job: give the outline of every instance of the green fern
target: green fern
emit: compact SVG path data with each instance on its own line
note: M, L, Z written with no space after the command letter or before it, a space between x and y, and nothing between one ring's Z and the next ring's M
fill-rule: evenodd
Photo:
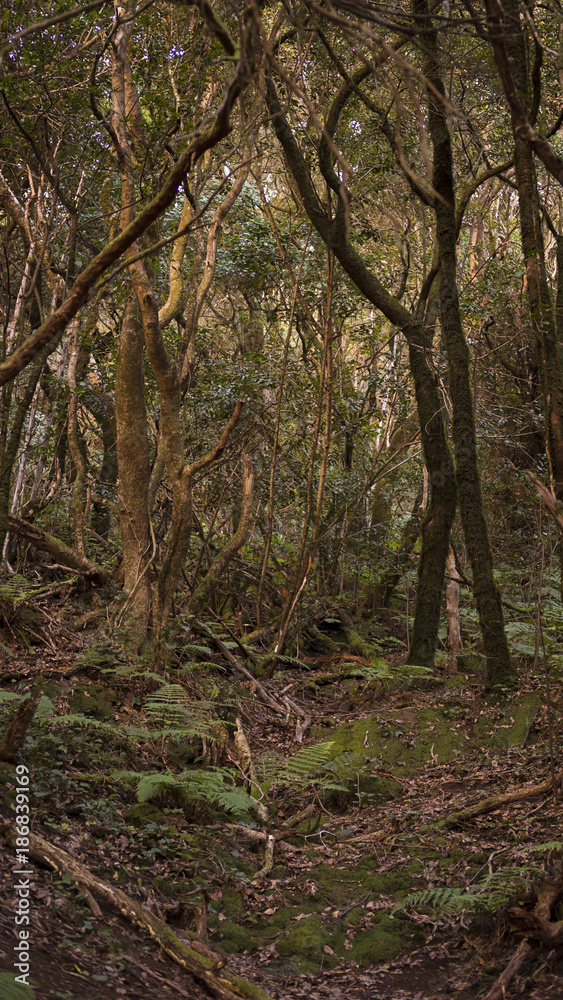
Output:
M147 714L165 723L173 721L189 721L186 692L180 684L162 685L162 686L148 697L145 704Z
M527 853L544 853L558 851L563 851L563 841L552 841L537 845L527 845L521 848L522 852Z
M303 789L310 788L318 791L343 790L343 786L334 782L330 757L333 745L333 741L327 741L298 750L289 760L274 752L268 752L261 755L254 761L256 776L260 791L265 794L281 787L298 788Z
M143 776L139 782L137 789L137 798L140 803L149 801L163 794L166 790L175 789L179 787L178 779L170 772L154 772Z
M207 646L191 644L182 645L182 653L186 653L190 656L196 656L201 655L209 659L213 654L211 648Z
M0 584L0 605L3 604L15 606L27 600L35 594L34 588L30 587L29 582L25 577L20 574L16 574Z
M421 912L430 911L433 916L450 916L461 912L494 911L506 906L515 896L530 891L533 879L546 876L544 869L529 865L518 869L502 869L488 874L474 884L466 887L439 887L417 891L396 904L391 912L391 916L398 912Z
M287 762L285 768L286 773L291 777L308 780L326 763L330 756L333 745L333 741L325 741L325 742L311 745L296 752Z
M12 702L17 700L21 701L25 696L12 691L6 691L0 690L0 705L8 702Z
M141 775L137 789L138 802L144 802L167 795L172 797L174 801L182 801L187 802L200 801L219 808L232 815L240 821L252 821L256 803L244 788L237 786L235 782L237 774L229 768L215 768L210 770L188 771L176 776L169 772L158 772Z

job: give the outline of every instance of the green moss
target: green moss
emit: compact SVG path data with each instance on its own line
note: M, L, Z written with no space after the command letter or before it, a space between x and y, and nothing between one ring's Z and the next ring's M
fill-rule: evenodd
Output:
M242 894L238 891L229 887L225 887L222 892L221 904L224 911L228 917L237 915L244 909L244 903Z
M379 859L375 854L365 858L353 868L337 868L327 865L319 865L315 870L315 879L319 887L319 895L330 901L331 905L339 905L354 901L358 894L358 887L361 886L362 893L393 895L399 891L411 891L413 874L422 871L422 864L416 860L411 860L409 865L391 872L379 873Z
M255 945L254 937L250 928L237 924L229 920L225 920L220 923L220 935L218 936L222 949L229 953L240 953L244 951L250 951Z
M324 950L326 945L335 951L335 945L343 944L343 932L333 934L328 927L323 926L320 915L313 914L300 920L294 920L285 936L279 939L276 945L277 951L280 956L291 960L295 967L302 972L318 970L321 966L325 967L331 967L337 964L337 958L326 954Z
M275 913L268 917L268 925L274 930L285 930L289 927L291 920L291 910L284 906L278 909Z
M542 699L539 693L535 692L519 694L508 702L503 701L498 705L497 718L493 721L489 715L482 716L475 725L474 734L481 742L499 748L521 746L531 724L542 704Z
M113 707L117 699L116 695L112 690L101 684L95 685L78 684L69 700L70 709L72 713L92 716L101 720L111 720L113 716Z
M405 946L411 939L400 922L393 920L383 913L372 928L356 935L352 949L346 954L361 966L366 966L392 960Z

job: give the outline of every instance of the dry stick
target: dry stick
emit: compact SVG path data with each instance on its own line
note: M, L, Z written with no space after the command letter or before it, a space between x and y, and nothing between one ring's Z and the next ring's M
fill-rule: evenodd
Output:
M220 617L211 610L211 613L216 620L220 623L222 628L227 632L231 639L238 647L245 657L251 661L256 667L260 667L260 660L253 651L242 643L236 635Z
M207 988L211 995L222 1000L238 1000L243 997L253 1000L272 1000L264 991L240 977L221 969L221 975L216 974L224 959L217 955L217 961L200 954L179 938L165 922L119 889L93 874L83 865L62 849L31 833L29 851L32 859L48 865L60 874L69 873L79 889L85 887L94 896L110 905L132 923L143 928L156 939L168 956ZM11 824L6 823L0 826L0 832L9 843L15 842L16 834Z
M238 661L217 636L206 626L196 618L194 621L197 627L205 634L209 637L224 657L236 671L247 679L251 681L258 695L263 702L275 711L282 714L286 714L286 707L269 695L264 687L246 667Z
M506 990L511 981L520 968L531 951L531 947L526 939L523 939L514 953L505 969L499 976L491 989L486 995L485 1000L502 1000L506 995Z
M537 785L527 786L523 788L497 796L492 796L462 810L451 813L443 819L436 822L427 824L423 829L436 828L448 828L456 825L461 822L492 811L501 806L516 801L520 801L546 793L556 786L563 776L563 772L559 776L555 775L555 785L552 777L549 778Z
M253 883L268 875L272 870L274 862L274 852L276 840L275 836L272 834L268 834L266 838L265 857L265 862L263 866L253 877L252 881Z

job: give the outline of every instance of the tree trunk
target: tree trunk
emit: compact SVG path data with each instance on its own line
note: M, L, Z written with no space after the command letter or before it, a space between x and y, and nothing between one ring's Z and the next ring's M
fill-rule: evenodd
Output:
M427 92L430 130L433 147L433 180L438 251L440 268L440 319L448 357L450 392L453 411L453 431L456 477L462 525L473 574L473 583L486 659L486 684L488 688L515 684L517 679L510 655L504 629L501 599L493 577L493 562L484 512L478 463L473 401L469 372L469 352L463 331L458 299L456 250L457 232L451 139L446 117L446 99L439 66L437 32L432 30L426 0L415 0L415 11L427 18L429 30L424 40L424 69L428 81Z
M563 333L563 239L559 237L557 243L558 286L555 315L546 269L540 202L533 149L516 130L513 122L515 172L518 194L521 238L526 271L527 295L534 338L544 421L545 446L551 489L557 501L563 502L563 373L559 351ZM533 125L540 95L539 84L535 96L530 75L530 56L523 28L519 6L512 0L507 0L504 30L504 41L511 63L514 80L521 101ZM563 569L563 548L559 555ZM563 575L561 589L563 599Z
M446 566L448 574L448 581L446 585L446 608L448 623L447 647L450 652L456 652L460 650L462 646L459 615L460 576L457 568L454 550L450 545Z
M423 319L403 307L366 265L350 241L347 222L349 201L339 180L335 185L340 199L334 220L329 218L315 191L307 166L281 107L272 79L269 79L267 95L273 126L284 153L288 168L299 190L304 208L316 230L358 288L373 305L383 313L393 326L404 333L409 349L409 360L415 389L424 458L429 471L430 501L423 525L415 617L410 657L411 662L426 666L433 666L439 623L443 584L450 532L456 510L456 489L453 462L447 442L442 413L442 401L432 360L431 341ZM342 89L338 107L342 110L346 98L346 84ZM330 127L334 135L337 121L333 120ZM325 162L325 180L330 174Z
M120 622L124 631L126 644L132 652L138 652L146 638L151 608L151 584L149 568L152 557L152 545L147 501L150 472L144 387L143 359L144 337L135 297L131 295L126 306L120 331L119 348L116 370L116 400L117 456L119 472L119 510L124 566L124 589L128 596Z

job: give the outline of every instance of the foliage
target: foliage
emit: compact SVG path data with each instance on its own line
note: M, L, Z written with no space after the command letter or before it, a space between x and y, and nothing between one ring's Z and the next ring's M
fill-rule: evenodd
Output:
M410 894L395 905L391 913L421 913L428 912L437 917L444 917L464 912L487 912L499 910L515 898L530 891L533 881L545 877L545 869L528 862L516 868L506 868L486 873L473 884L463 887L435 887ZM563 842L555 841L537 845L528 845L521 850L530 853L560 852L563 847Z

